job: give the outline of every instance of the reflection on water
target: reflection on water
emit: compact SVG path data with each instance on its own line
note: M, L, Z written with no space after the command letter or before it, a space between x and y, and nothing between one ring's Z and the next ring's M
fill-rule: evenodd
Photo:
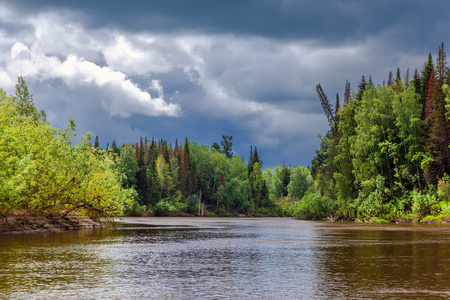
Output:
M35 299L187 299L219 299L223 298L264 299L384 298L389 299L450 298L450 226L367 225L311 222L279 218L259 219L237 218L233 219L205 218L127 218L115 229L81 231L45 234L0 236L0 298Z

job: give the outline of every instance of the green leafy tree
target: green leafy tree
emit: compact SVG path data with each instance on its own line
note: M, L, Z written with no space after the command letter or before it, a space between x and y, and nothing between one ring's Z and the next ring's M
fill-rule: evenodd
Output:
M253 208L254 204L251 198L251 187L247 181L240 180L236 178L232 178L227 184L225 188L225 193L221 205L226 209L240 208L245 211L249 211Z
M251 175L250 175L252 180L250 181L252 185L252 190L253 198L255 201L256 206L260 207L263 191L263 177L262 173L261 166L258 162L255 162L253 166L253 171Z
M290 181L287 188L288 190L288 196L294 198L298 199L302 199L307 190L314 185L314 181L310 173L310 170L306 168L301 166L297 166L291 170Z
M0 173L0 214L10 213L19 210L35 213L41 213L54 218L63 218L68 214L75 211L95 219L122 215L124 211L132 202L133 191L129 189L122 189L122 175L117 171L113 156L103 151L95 152L89 144L90 133L77 144L72 146L75 135L75 123L70 119L68 129L63 131L54 129L46 122L36 123L34 119L27 116L18 114L15 100L8 99L5 94L1 93L2 100L0 110L0 163L2 167Z
M156 163L158 175L158 179L161 190L161 197L164 198L169 197L173 191L173 184L172 177L171 177L169 164L166 161L163 154L161 152L158 156Z
M226 180L228 181L232 179L233 178L238 178L236 179L244 180L248 179L248 174L247 169L244 158L241 156L234 156L231 160L229 164L229 172L227 175Z

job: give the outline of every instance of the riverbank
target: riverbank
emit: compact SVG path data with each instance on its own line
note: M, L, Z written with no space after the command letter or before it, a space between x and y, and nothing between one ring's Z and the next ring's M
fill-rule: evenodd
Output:
M11 234L19 233L24 234L42 232L51 232L84 229L104 227L106 225L95 222L87 217L72 214L60 219L49 218L42 215L31 215L20 213L15 213L4 216L0 218L0 234L13 233Z
M284 217L289 216L282 212L281 208L273 209L273 207L269 208L263 208L255 209L251 211L245 211L239 208L227 209L222 208L218 209L215 205L202 205L202 209L200 211L196 210L195 212L187 212L183 211L166 209L167 210L152 210L141 212L133 212L124 216L131 217Z

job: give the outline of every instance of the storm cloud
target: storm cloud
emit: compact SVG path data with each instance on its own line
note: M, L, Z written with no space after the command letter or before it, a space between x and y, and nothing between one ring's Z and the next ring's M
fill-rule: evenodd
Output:
M375 83L380 85L390 71L421 69L429 51L435 53L441 42L446 43L449 20L445 13L450 5L443 1L371 1L200 1L28 1L0 1L0 80L2 88L12 94L18 76L23 76L29 85L38 108L46 110L50 121L56 127L65 127L69 118L75 118L80 133L90 131L99 136L103 146L115 139L118 144L135 142L142 136L166 139L171 142L187 138L200 144L210 145L220 141L222 135L234 135L234 152L247 158L251 145L257 145L266 168L282 163L308 165L319 145L318 134L326 134L328 126L315 93L315 84L321 83L330 99L343 92L345 81L349 80L355 89L361 75L371 75Z

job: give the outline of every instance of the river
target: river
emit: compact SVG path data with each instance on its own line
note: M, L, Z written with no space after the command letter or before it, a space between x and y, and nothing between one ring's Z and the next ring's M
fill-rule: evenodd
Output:
M0 299L332 299L428 299L450 298L450 226L426 225L389 225L300 221L287 218L124 218L115 229L89 230L21 235L0 235Z

